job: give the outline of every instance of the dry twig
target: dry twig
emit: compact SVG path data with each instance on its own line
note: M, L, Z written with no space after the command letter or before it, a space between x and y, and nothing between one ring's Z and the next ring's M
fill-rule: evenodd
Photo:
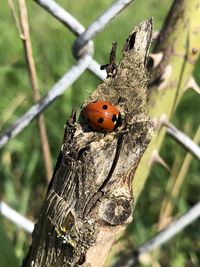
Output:
M22 37L22 39L24 46L25 54L27 62L29 73L32 88L33 92L33 98L35 102L39 101L40 99L40 95L35 65L33 57L32 49L29 30L28 19L27 11L25 1L23 0L18 0L19 11L20 17L20 23L17 17L17 15L15 11L14 6L11 0L9 0L10 6L12 7L11 10L18 29L21 32L20 37ZM49 182L52 176L52 164L49 146L43 114L38 117L38 126L40 135L41 147L42 149L47 179Z

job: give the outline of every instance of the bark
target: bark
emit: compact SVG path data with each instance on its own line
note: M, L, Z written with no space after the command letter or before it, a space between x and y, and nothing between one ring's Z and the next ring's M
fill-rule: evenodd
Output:
M132 183L133 177L139 162L150 140L152 132L152 125L146 113L146 88L148 81L148 75L146 67L147 56L152 34L152 20L147 20L137 26L127 40L123 53L123 59L117 68L107 68L113 72L97 89L89 98L87 102L102 99L109 101L118 107L121 112L123 119L122 125L117 131L105 134L91 131L81 115L77 124L74 111L65 126L64 137L56 167L53 174L39 218L34 230L32 244L23 265L29 267L90 266L103 266L105 258L116 237L132 220L133 204ZM109 66L113 64L112 59Z

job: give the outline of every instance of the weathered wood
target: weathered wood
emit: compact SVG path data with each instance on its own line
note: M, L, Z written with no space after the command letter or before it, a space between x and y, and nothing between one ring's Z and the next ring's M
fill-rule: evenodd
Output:
M99 99L107 100L118 107L123 117L123 122L121 127L115 131L107 134L93 132L80 115L79 124L75 120L75 112L72 112L71 118L66 122L64 137L56 167L37 223L33 233L33 241L28 255L24 262L23 267L30 267L87 266L102 266L109 249L119 232L123 230L132 219L133 207L132 183L133 177L139 162L150 140L152 133L152 125L146 113L146 89L148 78L146 67L147 54L151 39L152 29L152 20L147 20L137 26L132 34L128 38L123 51L123 59L115 71L111 68L115 75L109 73L108 77L89 98L87 102Z

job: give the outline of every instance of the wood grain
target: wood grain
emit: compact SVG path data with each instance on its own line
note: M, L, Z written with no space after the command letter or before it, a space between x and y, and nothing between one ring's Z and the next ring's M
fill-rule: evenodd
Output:
M103 266L106 256L116 237L132 219L134 200L132 192L132 181L139 162L151 138L152 132L152 125L146 112L146 90L149 76L146 67L147 56L152 34L152 19L140 23L129 36L124 46L123 57L114 75L110 75L90 96L84 105L91 101L102 99L110 102L118 107L123 117L122 126L115 131L107 134L94 132L88 127L81 114L77 123L74 110L66 124L63 141L55 170L47 192L39 218L33 233L33 241L28 255L22 266L38 267L79 266Z

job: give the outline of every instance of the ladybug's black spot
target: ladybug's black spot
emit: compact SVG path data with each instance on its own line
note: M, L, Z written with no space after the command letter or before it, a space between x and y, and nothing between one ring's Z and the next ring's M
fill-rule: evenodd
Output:
M99 118L98 121L98 123L103 123L104 119L103 118Z
M108 107L107 105L103 105L103 107L101 107L105 110L109 108Z
M112 117L112 122L113 122L117 121L117 117L114 113Z

